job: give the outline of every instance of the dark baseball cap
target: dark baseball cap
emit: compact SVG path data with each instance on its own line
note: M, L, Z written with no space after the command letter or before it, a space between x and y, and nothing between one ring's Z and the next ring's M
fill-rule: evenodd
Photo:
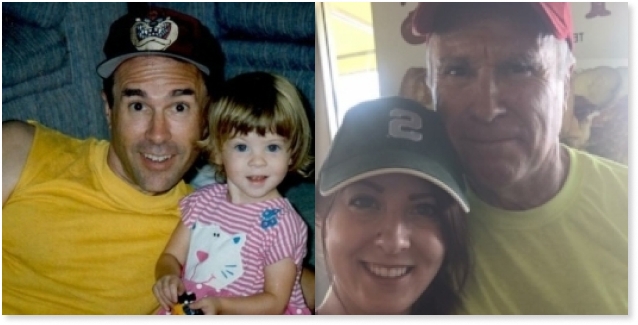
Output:
M165 56L180 59L193 64L206 75L210 75L212 70L219 69L221 57L221 51L217 41L203 24L194 17L169 9L157 7L151 7L141 14L129 13L120 18L112 24L105 44L103 49L107 59L98 65L97 72L102 78L108 78L123 61L141 55L154 55Z
M557 39L566 40L569 44L570 48L573 48L573 28L571 10L570 4L566 2L541 2L537 3L527 2L522 4L528 5L536 11L542 19L551 29L554 35ZM412 30L415 35L425 37L426 41L432 33L437 10L444 3L428 2L419 2L412 16Z
M328 155L320 170L318 182L321 196L327 196L350 184L368 177L391 173L400 173L412 175L429 181L442 189L456 200L465 212L469 212L469 205L465 193L465 185L460 165L455 152L445 130L443 122L437 113L426 108L415 101L399 97L387 97L360 103L348 110L330 148Z

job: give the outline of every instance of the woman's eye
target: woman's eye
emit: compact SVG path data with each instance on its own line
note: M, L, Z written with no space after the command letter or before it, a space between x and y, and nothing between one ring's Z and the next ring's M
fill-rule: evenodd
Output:
M241 152L245 152L247 149L247 145L243 144L238 144L234 146L235 150Z
M358 209L365 209L378 208L378 204L376 200L372 197L368 196L360 196L352 198L349 202L349 205Z
M282 148L278 145L272 144L267 146L267 150L270 152L276 152L280 150Z
M436 215L437 214L437 210L435 205L428 203L422 203L424 204L419 204L415 206L413 210L415 215L427 217L432 217Z

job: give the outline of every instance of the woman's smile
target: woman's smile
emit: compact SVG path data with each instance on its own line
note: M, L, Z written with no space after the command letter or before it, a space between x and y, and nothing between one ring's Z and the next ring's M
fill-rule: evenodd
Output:
M362 260L361 264L365 269L375 277L379 277L385 279L394 279L403 277L410 273L414 268L414 266L400 265L386 265L373 263L363 262Z

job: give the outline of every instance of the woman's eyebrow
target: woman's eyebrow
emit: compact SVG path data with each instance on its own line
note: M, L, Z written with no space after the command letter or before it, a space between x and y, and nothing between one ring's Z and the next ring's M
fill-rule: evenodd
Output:
M381 186L373 182L366 180L362 180L352 184L355 185L359 185L368 187L376 191L377 192L382 193L384 192L384 188Z
M436 199L434 193L426 192L422 192L424 193L418 193L409 195L408 198L411 201L415 201L425 199Z

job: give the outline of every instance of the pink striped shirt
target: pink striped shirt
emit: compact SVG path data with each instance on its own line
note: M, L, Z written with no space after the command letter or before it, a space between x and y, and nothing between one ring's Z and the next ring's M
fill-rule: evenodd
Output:
M286 198L279 198L251 204L238 205L227 201L227 184L213 184L200 189L183 199L180 204L184 224L191 229L191 241L184 271L184 282L188 291L195 292L198 298L205 296L248 296L263 292L265 267L286 258L291 258L297 266L297 275L286 314L310 314L302 295L300 281L302 261L305 256L308 231L307 226Z

